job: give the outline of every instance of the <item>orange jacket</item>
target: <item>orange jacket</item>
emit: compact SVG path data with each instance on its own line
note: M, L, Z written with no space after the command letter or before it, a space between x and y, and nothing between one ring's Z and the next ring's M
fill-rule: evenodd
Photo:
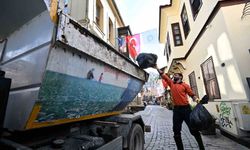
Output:
M164 88L166 89L168 86L167 82L163 79L162 78L162 83Z
M174 106L180 106L187 105L189 104L187 95L188 95L193 98L194 94L191 89L189 85L185 83L181 82L183 83L174 83L168 76L163 74L162 76L162 80L163 78L169 86L170 88L170 93L171 91Z

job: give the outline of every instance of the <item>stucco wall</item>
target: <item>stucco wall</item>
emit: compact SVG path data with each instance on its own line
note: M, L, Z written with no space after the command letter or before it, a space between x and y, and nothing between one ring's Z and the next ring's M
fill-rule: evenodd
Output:
M182 34L182 38L183 44L182 46L174 46L174 42L173 33L171 28L171 24L175 23L179 23L179 28L180 26L181 33L183 33L183 31L182 24L179 16L172 16L168 17L168 25L169 29L168 30L170 39L170 43L172 52L170 56L170 61L168 62L171 62L173 58L177 58L181 56L179 55L183 55L183 54L187 48L186 46L186 42L183 34Z
M74 1L69 1L68 7L68 11L69 15L73 17L75 20L79 21L85 19L87 14L87 0L72 0Z
M103 29L101 30L97 25L95 22L96 4L96 0L88 0L88 8L86 6L87 3L86 2L87 0L74 0L74 2L71 2L70 0L69 7L69 13L72 17L78 21L85 19L85 16L87 15L89 20L89 26L90 30L95 32L95 34L96 34L105 41L109 43L111 43L108 41L109 31L109 18L111 19L113 24L114 29L114 36L117 28L121 26L118 22L118 18L116 18L107 0L102 0L100 1L103 7ZM88 12L87 14L86 13L86 8Z
M233 54L239 52L232 52L236 50L232 45L232 41L229 36L230 32L227 30L226 25L222 11L219 11L218 13L211 23L207 28L205 32L199 41L186 61L186 66L187 70L185 72L188 74L194 70L197 76L202 78L197 80L197 84L199 89L203 89L204 87L200 66L208 57L212 56L217 77L220 89L221 96L221 100L246 99L246 94L242 85L240 71L238 67L237 62ZM221 66L222 63L226 63L224 67ZM205 90L199 90L199 92L205 92Z
M190 48L192 44L198 35L200 31L206 22L211 12L212 12L218 1L218 0L209 1L207 0L203 0L203 3L199 12L195 20L194 20L189 0L180 0L176 1L172 1L173 5L173 6L162 9L161 24L161 29L160 40L164 39L166 43L166 38L167 32L169 32L171 48L173 52L170 56L170 60L168 65L170 65L173 59L173 58L177 58L184 57ZM173 36L172 33L171 24L178 22L180 27L182 37L183 45L184 46L174 46ZM187 37L185 39L181 17L180 19L182 9L184 4L185 4L189 22L190 30L190 31Z
M193 48L186 60L179 61L184 65L185 70L183 70L184 77L184 82L189 83L188 75L194 71L195 72L196 80L200 98L202 98L206 93L201 68L201 64L207 60L208 58L212 56L215 70L219 86L221 98L210 102L205 106L220 122L221 127L234 135L239 135L238 124L239 122L234 119L238 117L235 114L233 105L237 103L243 103L249 101L250 91L245 77L250 77L250 70L248 65L250 64L249 54L250 44L250 22L242 21L241 18L244 4L236 4L238 5L226 6L222 6L211 21L205 28L204 32ZM171 63L172 58L184 57L188 51L207 20L214 7L215 7L218 1L203 1L203 4L195 21L190 10L189 0L184 0L181 4L178 15L181 13L183 2L185 2L187 12L190 26L190 32L186 40L185 39L181 21L179 16L168 17L168 26L173 23L179 20L184 46L180 47L174 47L172 32L170 28L166 29L170 31L172 54L170 62ZM223 116L223 109L229 110L227 116Z
M182 9L184 4L185 4L188 16L188 19L190 27L190 31L186 39L185 39L183 30L182 32L182 36L185 43L186 48L181 52L179 53L179 57L183 57L189 49L199 33L202 28L206 22L209 16L218 2L218 0L202 0L202 5L195 20L194 20L193 16L192 11L189 0L182 0L178 14L181 14ZM182 23L180 19L180 24L182 29Z
M188 76L192 71L195 71L196 79L197 84L199 92L199 96L201 97L206 94L205 89L200 65L208 58L212 56L220 90L221 99L215 99L214 102L209 102L209 104L204 106L218 119L220 114L216 107L220 108L221 101L224 101L231 105L231 101L248 101L247 96L249 92L244 86L242 82L246 82L244 76L247 76L249 73L249 69L247 69L249 64L249 54L246 54L247 48L250 42L243 41L248 38L249 33L249 28L242 27L241 23L235 21L237 20L231 20L226 18L238 18L236 12L242 12L241 7L237 6L230 8L233 9L235 13L234 15L230 13L224 13L231 10L227 7L222 7L210 24L208 25L206 30L189 56L186 60L184 65L186 69L184 72L185 82L189 83ZM229 132L233 132L233 134L237 135L234 117L235 116L231 115L231 120L233 125L232 128L227 127ZM224 67L221 66L222 63L226 63ZM234 23L233 27L229 25ZM237 31L234 26L238 27Z
M249 99L250 99L250 87L248 86L246 78L250 76L250 71L249 67L250 61L250 53L249 48L250 50L250 21L248 20L246 21L241 19L243 9L245 5L246 4L239 4L241 5L236 5L225 7L222 10L225 20L228 31L228 35L231 42L231 45L233 50L233 54L239 68L240 75L241 79L239 79L243 82L243 86Z

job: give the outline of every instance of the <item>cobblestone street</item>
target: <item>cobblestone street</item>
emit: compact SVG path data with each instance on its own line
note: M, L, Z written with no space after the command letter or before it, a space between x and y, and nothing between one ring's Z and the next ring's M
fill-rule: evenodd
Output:
M169 110L160 106L147 106L145 110L141 112L138 113L141 114L146 125L151 125L151 131L150 133L146 133L145 138L145 150L172 150L177 149L173 138L172 123L172 111ZM221 135L218 130L217 135L204 135L202 136L204 144L207 150L247 150L248 148L237 143L228 138ZM190 150L194 149L194 150L198 149L198 146L194 138L190 133L185 123L183 123L182 130L182 137L185 150Z

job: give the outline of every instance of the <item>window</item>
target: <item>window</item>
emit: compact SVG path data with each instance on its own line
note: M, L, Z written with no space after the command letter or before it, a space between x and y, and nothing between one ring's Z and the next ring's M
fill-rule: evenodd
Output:
M115 44L114 41L115 43L114 38L114 29L112 20L109 18L109 41L113 44Z
M194 71L189 75L189 80L190 86L195 95L199 97L198 90L196 82L195 74Z
M210 58L209 58L202 64L201 65L202 72L205 86L206 92L210 99L219 99L221 98L219 88L217 79L212 58L211 56Z
M181 18L184 32L185 38L188 36L190 29L188 18L188 17L185 5L184 4L181 14Z
M247 79L247 82L250 89L250 77L245 78Z
M190 3L191 7L194 20L195 20L196 16L197 16L200 9L202 5L202 0L190 0Z
M175 24L171 24L173 34L174 44L175 46L179 46L183 45L181 34L180 27L179 28L179 23L173 23Z
M101 0L96 0L96 22L100 29L103 30L103 7L100 1Z
M7 43L7 39L1 40L1 37L0 39L0 63L2 60L4 51Z
M171 47L170 43L169 32L167 32L167 40L165 45L165 49L164 53L166 53L167 61L168 63L169 59L171 52Z

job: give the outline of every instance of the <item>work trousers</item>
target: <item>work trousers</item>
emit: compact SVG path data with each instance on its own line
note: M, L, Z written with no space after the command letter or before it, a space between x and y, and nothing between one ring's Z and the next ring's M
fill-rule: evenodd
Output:
M204 150L205 149L203 143L201 136L199 131L191 129L189 124L190 120L190 117L191 109L190 105L187 105L183 106L175 106L173 112L173 125L174 139L176 143L178 150L182 150L184 149L181 136L181 130L183 121L185 121L185 122L187 125L191 134L194 136L199 146L200 150Z

